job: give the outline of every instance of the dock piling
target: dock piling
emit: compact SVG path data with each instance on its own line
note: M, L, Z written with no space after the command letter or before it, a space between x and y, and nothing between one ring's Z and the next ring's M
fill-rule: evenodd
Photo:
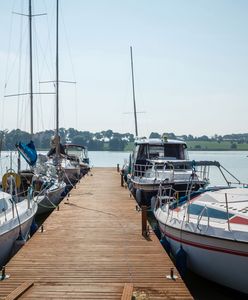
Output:
M142 217L142 235L146 238L147 238L149 234L148 230L147 221L147 207L146 205L142 205L141 207Z

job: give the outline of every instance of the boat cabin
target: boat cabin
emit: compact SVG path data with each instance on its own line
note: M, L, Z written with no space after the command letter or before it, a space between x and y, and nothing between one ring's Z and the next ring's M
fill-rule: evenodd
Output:
M84 146L76 144L70 144L72 143L63 145L65 149L65 152L68 157L78 157L80 160L81 161L86 164L89 164L89 160L87 148Z
M148 160L152 160L156 159L161 160L188 160L187 146L185 142L176 140L149 139L140 139L135 141L135 148L133 154L133 162L136 164L146 164Z

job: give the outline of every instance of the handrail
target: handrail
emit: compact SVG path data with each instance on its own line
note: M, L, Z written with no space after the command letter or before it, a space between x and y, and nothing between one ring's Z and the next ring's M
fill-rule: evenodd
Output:
M228 204L227 193L225 193L225 198L226 206L227 216L228 230L231 231L230 225L229 214Z
M201 228L199 226L201 220L203 216L203 213L206 209L208 219L208 223L207 226L208 224L207 229L209 226L209 220L208 207L205 205L201 212L198 216L197 221L197 227L201 232Z

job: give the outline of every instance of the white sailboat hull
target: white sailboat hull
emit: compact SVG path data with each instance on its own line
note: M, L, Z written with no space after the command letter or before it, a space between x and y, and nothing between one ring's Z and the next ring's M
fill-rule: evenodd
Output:
M15 242L19 236L20 230L23 238L27 240L30 230L31 225L35 214L37 210L37 204L33 202L30 209L26 209L28 204L26 199L21 202L17 203L17 207L20 220L20 224L15 210L15 217L13 218L12 210L7 211L6 216L1 216L0 231L0 266L3 266L11 257L13 253Z
M187 266L193 271L201 276L225 286L248 294L248 279L247 275L248 265L248 244L245 242L238 242L234 240L229 240L198 234L200 233L193 233L168 226L160 222L159 223L160 230L169 242L172 254L175 256L181 245L187 254Z
M64 180L67 185L72 185L76 183L80 178L80 167L76 168L77 167L73 168L72 166L72 168L65 166L63 169L65 174L64 176Z
M35 197L35 201L37 201L38 205L37 215L39 215L47 213L51 211L57 207L61 200L61 195L63 192L66 186L66 184L64 183L60 183L56 188L50 189L49 190L46 194Z

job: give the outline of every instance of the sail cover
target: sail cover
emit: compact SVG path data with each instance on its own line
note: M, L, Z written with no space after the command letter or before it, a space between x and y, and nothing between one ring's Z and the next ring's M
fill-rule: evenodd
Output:
M25 143L19 142L17 145L16 143L16 147L18 151L23 157L30 166L34 166L37 160L37 153L35 147L35 146L32 140L27 144L23 144Z

